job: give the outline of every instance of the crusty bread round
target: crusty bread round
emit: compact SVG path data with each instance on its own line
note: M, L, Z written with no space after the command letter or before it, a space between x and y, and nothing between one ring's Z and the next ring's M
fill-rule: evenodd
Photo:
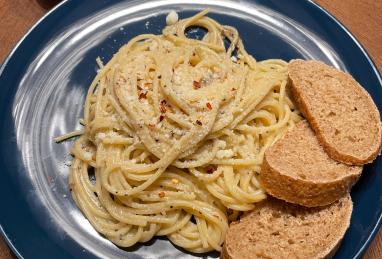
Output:
M336 161L330 158L319 143L313 131L305 120L296 124L294 128L288 131L286 135L272 146L266 151L260 175L260 180L265 190L273 196L286 201L304 206L311 207L327 205L334 202L347 193L358 179L362 171L362 166L351 166Z
M299 258L303 259L308 258L327 258L333 256L341 241L349 225L352 211L352 203L349 193L347 195L329 206L313 208L308 208L297 205L290 204L274 198L270 198L258 204L255 209L239 221L231 224L225 238L225 242L221 254L221 259L244 259L267 258Z
M379 111L367 91L350 75L318 61L313 61L293 60L288 64L289 77L291 84L291 91L299 108L306 118L317 135L320 142L330 157L338 161L349 164L360 165L372 162L381 151L382 145L382 129Z

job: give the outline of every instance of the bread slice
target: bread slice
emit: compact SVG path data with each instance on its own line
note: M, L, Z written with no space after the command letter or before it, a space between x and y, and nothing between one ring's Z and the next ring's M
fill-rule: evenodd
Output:
M266 258L327 258L333 256L349 226L353 207L350 195L348 194L329 206L313 208L308 208L297 205L290 204L274 198L270 198L258 204L256 208L239 221L231 224L227 232L221 255L221 259L243 259Z
M283 138L279 140L265 152L263 164L261 169L260 178L262 185L269 194L280 199L293 203L309 207L328 205L346 194L357 180L361 174L362 166L352 166L341 163L330 158L319 143L313 131L306 120L297 123L293 129L289 130Z
M372 162L380 152L382 147L382 130L379 111L367 91L350 75L318 61L312 61L294 60L289 63L288 67L292 93L299 108L306 118L317 135L320 142L330 157L338 161L349 164L361 165Z

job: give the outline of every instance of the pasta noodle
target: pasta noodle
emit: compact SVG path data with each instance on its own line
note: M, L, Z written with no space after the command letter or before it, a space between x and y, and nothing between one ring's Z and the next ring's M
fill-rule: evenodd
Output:
M220 251L229 222L236 219L240 213L254 208L255 203L267 197L257 179L265 150L301 118L289 97L287 89L287 77L286 62L274 59L258 62L247 53L235 27L225 26L206 16L207 10L163 28L162 35L143 34L134 38L121 48L105 66L98 60L100 68L87 93L83 120L84 130L56 139L60 141L67 137L82 134L75 142L72 149L73 157L69 181L74 201L97 231L119 246L128 247L140 242L145 242L156 236L167 236L174 244L192 252L200 253L215 250ZM201 40L188 38L187 29L193 26L202 27L208 31Z

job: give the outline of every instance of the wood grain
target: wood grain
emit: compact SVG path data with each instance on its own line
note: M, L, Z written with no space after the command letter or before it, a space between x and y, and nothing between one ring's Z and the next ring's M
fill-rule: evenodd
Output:
M359 1L347 0L315 0L318 3L331 13L338 19L351 31L367 50L377 65L380 71L382 70L382 14L382 1L368 0ZM1 19L0 26L0 62L1 64L12 48L27 30L59 0L0 0L0 15ZM380 232L369 248L363 259L375 259L382 258L382 232ZM6 244L1 236L0 238L0 258L10 259L15 257Z
M368 0L359 1L345 0L315 0L318 3L327 10L343 23L361 43L372 57L374 61L377 65L380 71L382 71L382 16L380 13L382 10L382 1Z
M37 1L29 0L0 0L0 17L2 17L2 21L0 24L0 62L2 62L5 57L20 38L40 17L46 13L45 9L39 5Z

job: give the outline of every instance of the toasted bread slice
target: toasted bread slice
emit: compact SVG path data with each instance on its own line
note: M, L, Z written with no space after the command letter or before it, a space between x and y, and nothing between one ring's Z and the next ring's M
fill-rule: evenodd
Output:
M306 118L317 135L320 142L330 157L338 161L349 164L360 165L372 162L381 151L382 143L382 130L379 111L367 91L350 75L318 61L312 61L294 60L289 63L288 67L292 93L299 108Z
M297 205L290 204L274 198L270 198L258 204L254 210L248 214L238 222L231 223L225 238L225 242L221 254L221 259L243 259L266 258L327 258L333 256L349 226L353 206L349 193L347 195L329 206L313 208L308 208Z
M296 124L294 128L288 131L285 136L268 149L265 154L260 176L261 183L268 193L280 199L293 203L309 207L322 206L332 203L347 193L358 179L361 174L362 166L352 166L341 163L330 158L319 143L313 131L306 120Z

